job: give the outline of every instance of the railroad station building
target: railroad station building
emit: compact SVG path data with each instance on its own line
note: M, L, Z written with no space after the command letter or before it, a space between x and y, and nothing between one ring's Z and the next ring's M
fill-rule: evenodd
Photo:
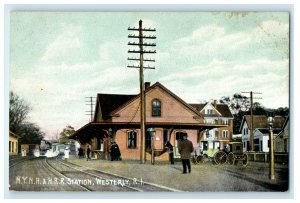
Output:
M207 116L213 112L203 111L204 107L210 106L210 104L206 104L202 106L187 103L164 86L158 82L152 85L146 81L145 86L145 102L146 120L145 124L146 130L145 141L146 159L149 160L151 155L151 147L153 147L156 160L168 160L168 154L165 145L168 140L174 147L174 152L175 158L180 157L177 147L178 140L181 139L184 134L188 134L188 139L193 142L194 148L199 148L201 142L208 138L205 136L209 130L216 129L218 133L214 133L214 141L223 140L222 144L218 146L222 149L225 142L230 140L232 133L232 114L227 114L229 110L228 106L213 106L214 112L214 122L208 122ZM131 95L115 94L98 94L96 100L95 112L93 121L80 128L70 137L79 141L82 145L89 144L94 154L98 154L98 157L108 159L109 157L109 148L112 141L115 141L119 146L121 153L122 159L140 160L141 146L140 119L140 94ZM222 136L223 131L227 132Z
M10 131L9 132L9 155L17 155L18 153L18 136L14 133Z

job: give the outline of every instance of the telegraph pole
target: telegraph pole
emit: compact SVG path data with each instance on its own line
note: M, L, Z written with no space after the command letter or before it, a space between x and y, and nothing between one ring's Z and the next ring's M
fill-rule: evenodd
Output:
M90 110L88 111L86 111L86 115L89 115L90 117L90 122L94 121L93 120L94 109L93 108L95 104L95 97L86 97L87 101L84 101L87 103L85 104L90 106Z
M153 47L157 45L154 43L147 43L143 41L146 39L156 39L156 36L152 35L153 36L147 35L143 35L143 32L155 32L156 30L157 29L147 28L143 28L142 24L142 20L140 20L139 22L139 26L138 28L132 27L134 28L128 28L129 31L137 31L138 35L133 34L129 34L127 38L131 38L138 39L138 43L136 42L129 42L128 45L133 46L138 46L140 50L128 50L128 54L129 53L139 54L139 58L128 58L129 61L139 61L139 65L129 65L126 67L131 68L135 68L139 69L140 87L140 102L141 110L140 114L141 128L140 126L141 132L141 141L140 162L141 164L145 163L145 122L146 118L145 107L145 100L144 79L144 69L155 69L155 67L145 66L144 67L144 62L155 62L155 60L151 59L144 59L144 54L154 54L156 53L155 49L154 51L150 50L145 50L144 47Z
M253 139L254 141L253 124L254 126L253 117L253 94L263 94L259 92L255 92L249 91L251 92L241 92L244 93L250 93L250 117L251 121L249 122L251 122L250 135L250 150L253 151L254 151L254 144ZM263 98L259 98L255 97L254 99L261 99Z

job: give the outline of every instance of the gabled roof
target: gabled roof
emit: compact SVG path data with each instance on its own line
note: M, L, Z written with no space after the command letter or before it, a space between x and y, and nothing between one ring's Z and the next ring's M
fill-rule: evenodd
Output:
M109 118L116 112L127 105L131 102L136 99L139 99L140 95L141 94L133 95L109 94L98 94L97 97L97 101L96 105L94 121L96 121L96 119L100 111L103 120L105 120ZM159 87L187 108L200 117L200 113L194 108L172 92L160 83L156 81L156 83L149 87L145 90L145 95L154 88Z
M263 115L254 115L253 118L253 129L259 128L262 129L268 129L268 125L267 116ZM273 127L274 129L276 128L281 129L283 126L284 122L286 119L286 117L279 116L275 116L274 119ZM251 116L249 115L245 115L243 118L240 128L240 132L242 127L243 125L245 121L250 129L251 129Z
M285 129L287 127L287 125L289 125L289 116L287 116L282 126L281 132L279 133L279 135L283 135L284 134ZM288 127L289 127L289 126Z
M11 131L9 131L9 136L16 137L14 138L18 138L20 137Z
M199 112L208 104L206 103L202 104L188 104L191 106Z
M95 120L98 113L100 109L101 111L103 121L104 120L108 119L110 117L110 113L130 100L135 97L137 96L135 95L130 95L112 94L98 94L97 97L96 109L95 114L95 118L94 118ZM101 109L98 108L100 107Z
M283 124L282 129L283 129L288 125L289 121L289 116L287 116Z
M269 134L269 129L265 128L259 129L261 128L257 129L258 130L263 134ZM273 129L273 133L275 134L279 134L281 131L281 129L275 128L277 129Z
M156 83L149 87L145 90L145 95L147 95L147 92L151 91L151 90L156 88L157 87L161 88L163 90L179 102L190 110L194 113L199 116L201 114L193 108L193 107L188 104L183 100L168 89L160 83L158 82L156 82ZM110 113L112 114L117 111L119 110L131 102L136 99L139 99L140 95L139 93L138 95L137 95L126 102L122 105L117 108L113 111Z
M213 104L210 104L224 117L228 117L233 118L233 116L228 106L229 105L223 104L216 104L216 106L215 108ZM188 104L191 106L199 112L203 110L203 108L209 103L204 103L206 104Z

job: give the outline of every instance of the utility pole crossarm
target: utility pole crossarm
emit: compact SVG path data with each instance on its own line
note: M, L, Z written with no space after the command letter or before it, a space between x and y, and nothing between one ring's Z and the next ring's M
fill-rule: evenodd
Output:
M138 58L129 58L128 56L127 60L140 61L140 59ZM155 62L155 60L153 59L144 59L144 61L151 62Z
M145 39L156 39L156 36L152 35L147 35L149 36L143 35L140 36L136 35L130 35L132 34L128 35L128 38L132 38Z
M140 53L144 54L145 53L154 54L156 53L155 49L154 51L142 50L144 51L138 50L139 51L135 50L128 50L128 53Z
M131 68L135 68L139 69L141 67L139 66L133 66L129 65L126 67ZM155 67L145 66L142 68L147 69L155 69Z
M143 43L141 44L133 42L129 42L128 45L142 46L156 46L156 44L154 43Z
M131 31L148 31L152 32L150 31L154 32L156 31L155 27L154 29L148 28L149 29L145 28L141 28L143 29L133 27L133 28L128 27L128 30Z
M248 92L240 92L243 93L251 93L252 92L254 94L263 94L260 92L254 92L250 91Z

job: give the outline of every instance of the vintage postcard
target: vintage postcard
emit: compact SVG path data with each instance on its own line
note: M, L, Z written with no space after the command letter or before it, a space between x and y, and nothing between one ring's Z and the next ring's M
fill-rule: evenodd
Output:
M11 11L9 26L9 144L9 191L48 191L75 192L84 191L107 192L288 192L290 188L289 164L289 126L290 12L41 12Z

